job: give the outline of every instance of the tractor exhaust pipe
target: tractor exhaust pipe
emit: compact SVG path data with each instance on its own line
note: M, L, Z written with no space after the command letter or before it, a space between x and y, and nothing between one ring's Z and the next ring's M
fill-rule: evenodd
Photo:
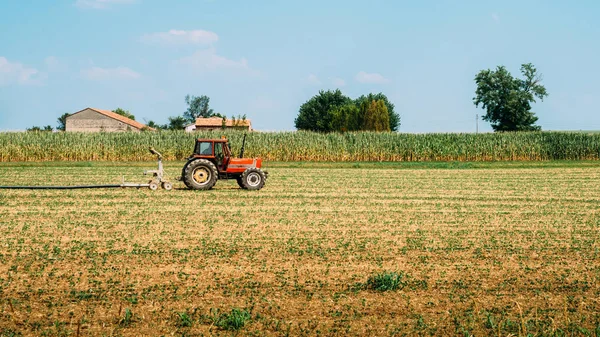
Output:
M245 132L244 134L242 146L240 152L239 158L244 158L245 145L246 139L247 134Z

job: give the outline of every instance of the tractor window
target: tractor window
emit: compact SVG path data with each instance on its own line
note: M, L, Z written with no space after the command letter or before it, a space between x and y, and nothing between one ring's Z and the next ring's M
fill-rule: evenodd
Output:
M224 155L222 145L222 143L215 143L215 145L214 152L217 163L217 166L221 166L223 162Z
M198 154L208 156L212 156L213 152L213 148L212 147L213 143L211 142L202 142L199 144L198 153Z

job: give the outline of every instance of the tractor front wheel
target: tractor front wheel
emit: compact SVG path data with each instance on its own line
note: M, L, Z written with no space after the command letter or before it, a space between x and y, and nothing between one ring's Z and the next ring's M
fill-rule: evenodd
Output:
M240 188L245 189L246 189L246 188L243 183L242 178L241 176L240 176L236 178L237 183Z
M264 172L258 168L249 168L244 171L241 177L241 183L245 189L252 190L259 190L265 186L266 176Z
M213 163L204 159L197 159L185 164L183 177L184 183L189 189L204 190L211 189L216 183L218 176L217 169Z

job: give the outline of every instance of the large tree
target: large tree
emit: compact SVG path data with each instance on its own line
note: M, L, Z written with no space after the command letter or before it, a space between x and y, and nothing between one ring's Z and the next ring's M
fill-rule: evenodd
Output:
M477 86L474 103L478 108L481 103L482 108L486 110L483 120L490 122L494 131L531 131L542 130L535 123L538 119L531 110L531 103L536 102L536 98L543 100L548 94L544 86L540 84L542 77L531 63L521 65L521 72L524 79L514 78L504 66L499 66L494 70L483 70L474 78Z
M118 109L113 110L113 112L128 118L134 120L135 120L135 116L128 111L121 108L116 108Z
M389 124L390 131L398 131L400 124L400 118L399 114L394 111L395 106L389 100L385 94L381 93L374 94L370 93L367 95L363 95L359 97L354 101L359 108L364 102L380 101L379 100L383 101L387 108Z
M57 124L56 130L61 131L65 131L66 129L66 118L71 114L67 113L62 114L57 120L58 126Z
M295 120L295 127L300 130L306 130L324 132L337 131L332 129L332 112L336 109L352 102L350 98L342 94L342 93L339 89L334 91L319 91L319 94L311 98L300 107L298 116Z
M210 97L203 95L198 97L194 96L186 95L185 101L188 106L187 110L185 111L183 115L188 122L193 123L195 122L197 118L202 117L206 118L213 117L219 117L223 118L224 116L218 113L216 113L211 109L209 105L210 101Z

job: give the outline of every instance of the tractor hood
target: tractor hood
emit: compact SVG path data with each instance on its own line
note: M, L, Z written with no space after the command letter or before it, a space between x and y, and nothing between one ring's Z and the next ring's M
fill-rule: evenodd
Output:
M262 166L262 159L260 158L231 158L228 167L231 168L252 168L250 167L261 168Z

